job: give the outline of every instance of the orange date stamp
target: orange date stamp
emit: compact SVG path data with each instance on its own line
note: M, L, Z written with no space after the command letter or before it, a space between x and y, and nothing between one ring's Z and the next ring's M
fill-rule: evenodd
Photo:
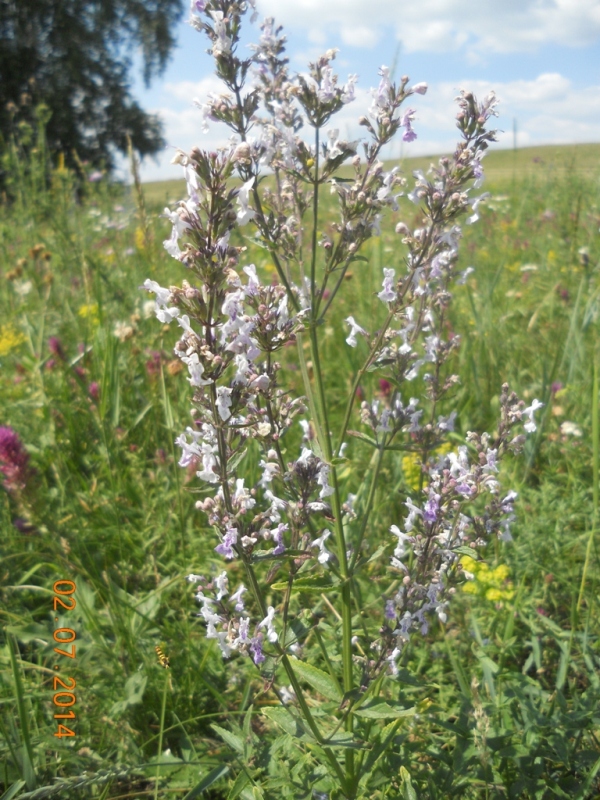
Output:
M57 721L58 729L54 736L60 738L77 736L73 730L59 720L68 720L70 726L77 717L73 708L76 703L76 696L73 691L77 685L75 679L70 677L62 679L54 675L53 682L53 702L56 709L54 717ZM76 606L75 592L77 587L74 582L69 580L59 580L54 583L53 589L54 593L53 604L55 613L60 609L73 610ZM54 652L60 656L71 659L76 659L76 632L71 628L61 627L55 629L53 637L55 642L62 646L54 648ZM56 664L53 669L60 670L60 665ZM59 618L55 617L55 623Z

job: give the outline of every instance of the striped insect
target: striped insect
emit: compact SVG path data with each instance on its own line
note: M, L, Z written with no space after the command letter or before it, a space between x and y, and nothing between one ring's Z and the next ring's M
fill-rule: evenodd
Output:
M154 648L160 665L164 668L169 668L170 665L168 656L164 652L161 646L158 645Z

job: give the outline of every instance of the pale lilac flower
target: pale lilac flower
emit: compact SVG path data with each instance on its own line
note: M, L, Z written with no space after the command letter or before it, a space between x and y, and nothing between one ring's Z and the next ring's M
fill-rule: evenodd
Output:
M406 130L402 137L403 141L408 142L414 141L417 137L417 135L412 128L412 124L416 111L413 109L408 109L402 117L400 122L400 126L406 128Z
M410 91L421 95L425 95L428 89L428 84L425 82L420 82L411 87Z
M406 555L408 551L405 545L406 543L411 541L411 537L407 534L400 530L398 526L392 525L389 530L398 538L398 542L394 552L394 558L392 558L392 566L406 570L406 568L402 562L402 560Z
M217 390L217 399L216 403L218 412L222 420L225 421L231 416L231 412L229 410L232 404L231 395L233 389L228 387L219 387Z
M280 555L284 553L286 548L284 542L283 537L283 533L289 529L289 525L280 523L274 531L272 531L272 536L273 540L276 544L276 547L272 550L273 555Z
M216 552L223 556L225 559L229 560L234 558L236 554L234 548L238 540L238 530L233 526L228 526L225 534L221 543L214 548Z
M261 460L259 466L263 468L263 473L259 483L260 486L266 489L276 475L279 474L279 464L274 461L267 461Z
M181 359L188 367L191 376L188 380L192 386L200 387L213 383L213 379L205 379L202 377L204 373L204 366L200 361L197 353L193 352L190 356L183 356Z
M241 612L245 610L244 600L243 602L242 596L247 590L245 586L242 584L230 598L230 602L235 602L235 611Z
M322 68L322 80L317 92L317 96L322 103L330 102L335 96L335 89L333 81L333 70L331 66L328 65Z
M384 277L382 287L382 291L377 294L378 298L383 302L389 303L393 302L397 299L397 295L394 284L395 270L393 269L383 268Z
M248 283L245 289L246 296L253 296L257 294L260 286L260 282L256 272L256 267L253 263L244 267L243 272L249 277Z
M329 485L329 481L328 479L330 471L330 467L327 463L322 463L317 478L317 484L322 487L319 496L322 499L326 498L334 493L334 489Z
M197 471L196 476L209 483L218 483L220 479L218 474L213 470L218 466L218 462L211 445L203 443L201 447L202 459L202 465L203 469L201 471Z
M354 74L349 75L346 84L342 88L341 100L345 104L352 102L355 98L355 85L358 79L358 75Z
M224 570L220 575L215 578L214 583L218 591L216 598L217 602L221 600L225 596L228 594L228 579L227 574Z
M330 559L332 554L326 549L325 544L326 540L331 536L331 530L325 530L321 537L320 537L312 541L311 547L318 547L320 552L319 551L318 561L322 564L326 564Z
M267 610L267 615L258 625L259 629L266 627L266 631L268 640L272 643L276 643L278 640L278 635L275 630L273 622L275 613L275 607L269 606Z
M267 489L265 492L265 499L271 503L269 511L269 519L275 524L280 523L281 517L278 511L287 509L287 503L274 495L272 491Z
M217 57L231 54L232 40L227 34L226 24L224 20L223 12L219 11L210 11L210 14L214 22L214 28L216 36L216 41L213 42L212 51L213 56Z
M249 647L249 651L252 657L255 664L258 665L264 661L265 657L262 650L262 641L259 637L254 637L251 641Z
M367 332L359 325L356 322L353 317L354 316L349 316L345 321L351 328L349 336L346 339L347 344L353 347L357 347L357 341L356 337L358 333L359 334L366 336Z
M176 306L168 307L168 303L172 301L172 294L170 290L162 287L154 280L146 279L141 288L154 293L156 297L155 304L155 309L156 317L164 324L169 324L172 320L176 318L180 311Z
M252 509L256 504L256 500L251 495L249 490L244 486L245 480L242 478L236 480L236 488L232 498L234 505L240 509L244 513Z
M190 322L189 315L185 314L177 318L177 321L180 327L187 333L193 336L197 339L200 338L192 328Z
M240 226L244 225L255 217L255 212L249 205L250 192L256 179L254 177L243 184L243 186L238 190L237 201L240 210L237 213L237 221Z

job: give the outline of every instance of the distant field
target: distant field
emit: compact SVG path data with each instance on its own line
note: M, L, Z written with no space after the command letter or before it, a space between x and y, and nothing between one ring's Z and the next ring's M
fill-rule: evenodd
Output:
M518 176L537 176L546 178L554 172L563 174L568 170L575 170L578 174L589 175L600 174L600 143L591 144L539 146L515 150L492 150L485 161L486 176L490 184L505 184ZM144 183L144 189L147 202L152 206L176 201L185 195L185 184L183 180L167 180ZM400 162L405 172L409 173L413 170L427 168L441 156L433 155L404 160Z

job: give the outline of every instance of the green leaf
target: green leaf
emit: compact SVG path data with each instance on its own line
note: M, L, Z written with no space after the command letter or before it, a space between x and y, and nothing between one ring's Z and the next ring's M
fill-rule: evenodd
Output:
M477 561L480 557L478 552L472 548L465 545L461 545L461 546L454 548L454 552L460 555L467 556Z
M15 796L25 785L25 781L20 780L15 783L1 796L0 800L12 800Z
M341 703L343 695L336 683L331 676L319 669L313 666L292 657L291 661L293 669L297 676L307 683L320 694L329 699Z
M402 780L401 786L402 798L405 800L418 800L417 795L413 786L412 785L410 773L404 767L400 767L400 776Z
M227 797L227 800L235 800L242 792L250 782L250 780L246 772L242 771L238 775Z
M301 735L298 724L293 717L292 714L281 707L264 707L261 712L270 719L284 731L294 737Z
M363 706L352 712L357 716L369 719L396 719L415 715L415 708L413 707L406 709L396 705L392 706L382 699L377 699Z
M203 778L198 785L191 790L182 800L194 800L202 794L207 789L227 774L230 769L228 765L220 765L214 769Z
M238 753L243 754L244 750L243 742L241 737L213 723L211 727L223 740L227 744Z
M294 580L292 588L304 591L322 591L333 587L338 581L333 581L329 576L313 576L309 577L301 577ZM286 580L285 582L272 583L271 588L278 591L283 591L287 589L288 584Z

